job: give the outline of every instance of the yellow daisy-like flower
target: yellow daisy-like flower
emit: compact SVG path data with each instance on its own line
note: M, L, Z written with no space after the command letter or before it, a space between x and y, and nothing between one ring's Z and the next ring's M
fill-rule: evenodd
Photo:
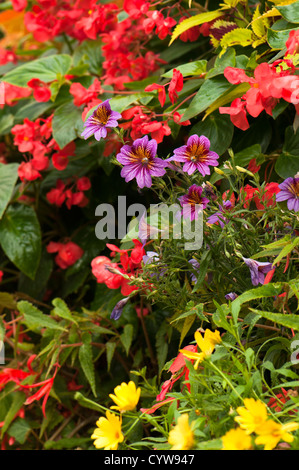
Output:
M236 411L238 412L239 416L235 417L235 420L246 433L249 434L256 431L256 429L264 423L268 419L267 408L265 404L259 400L256 400L252 398L245 398L244 401L244 407L238 407Z
M114 402L117 406L111 406L110 409L115 409L121 412L130 411L135 409L140 397L141 388L136 389L136 385L132 380L128 384L124 383L115 387L114 391L115 395L111 394L109 396Z
M194 367L196 370L200 362L202 362L205 358L210 356L214 350L216 344L221 343L221 339L219 331L217 330L214 332L208 329L206 329L203 337L200 332L196 331L194 336L198 346L201 351L200 353L187 350L183 349L179 351L186 357L191 360L195 360Z
M281 440L285 442L291 443L294 439L293 435L289 433L296 430L297 430L299 426L297 422L290 422L282 425L270 419L255 430L258 435L254 442L258 445L264 445L264 450L270 450L274 449Z
M172 450L188 450L192 448L194 444L194 435L192 429L192 425L193 424L189 425L189 421L188 414L184 413L179 417L177 421L177 425L169 432L168 443L172 445Z
M96 424L98 426L94 431L90 439L95 439L94 444L97 449L104 448L104 450L117 450L119 443L123 442L124 437L121 431L121 420L118 416L113 413L106 411L106 417L100 417Z
M251 438L244 430L239 427L238 428L229 430L222 438L223 448L221 449L226 450L248 450L252 449L252 442Z

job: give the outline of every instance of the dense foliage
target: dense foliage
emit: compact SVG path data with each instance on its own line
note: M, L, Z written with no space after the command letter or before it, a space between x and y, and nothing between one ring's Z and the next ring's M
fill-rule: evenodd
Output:
M113 3L94 0L14 0L0 3L0 223L0 424L2 449L205 449L299 449L298 373L299 341L299 288L298 265L299 243L299 1L287 0L253 2L249 0L157 0L117 0Z

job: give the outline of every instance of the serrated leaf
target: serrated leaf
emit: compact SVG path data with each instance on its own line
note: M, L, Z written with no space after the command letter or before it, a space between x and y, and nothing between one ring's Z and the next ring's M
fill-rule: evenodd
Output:
M82 335L82 339L83 345L79 349L79 353L78 357L79 357L80 364L85 375L85 376L89 383L94 396L97 396L96 392L95 377L95 372L94 367L92 350L91 341L91 334L87 333Z
M252 312L268 320L281 326L299 331L299 317L298 315L290 314L284 314L269 312L262 311L254 309L250 309Z
M260 14L259 6L257 6L255 11L253 15L251 26L253 31L258 38L262 38L266 33L266 30L263 19Z
M22 321L29 329L33 331L38 332L43 328L48 328L53 330L57 330L66 331L66 329L59 325L54 319L47 315L43 313L36 307L28 301L20 301L16 304L19 311L25 317Z
M124 328L123 332L120 336L120 339L125 349L127 355L128 355L130 347L132 343L134 330L133 325L129 324L128 324L124 326Z
M270 283L265 285L251 289L245 292L236 298L231 304L231 312L236 323L238 316L239 312L242 304L249 301L254 300L265 297L273 297L278 295L281 291L281 287Z
M230 31L223 36L220 41L220 45L222 49L220 56L222 56L228 47L237 46L237 45L245 47L250 45L253 41L253 37L252 32L250 29L242 28L237 28Z
M24 419L18 418L10 427L8 433L10 436L15 438L18 443L23 444L24 444L30 431L31 431L31 427L28 422Z
M65 302L61 299L59 298L55 298L52 302L53 306L55 307L53 310L53 314L70 321L78 325L77 321L74 319L72 314Z
M170 46L174 41L174 40L180 36L183 33L194 27L213 20L220 17L224 15L223 11L219 10L213 10L215 11L206 12L190 17L184 20L176 26L172 34L171 40L169 44Z

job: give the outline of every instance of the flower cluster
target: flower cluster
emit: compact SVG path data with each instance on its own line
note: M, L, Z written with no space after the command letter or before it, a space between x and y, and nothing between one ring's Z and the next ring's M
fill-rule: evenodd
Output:
M64 202L69 210L73 206L84 207L88 204L89 200L86 195L85 192L91 188L91 183L88 177L84 176L75 180L76 181L70 180L64 182L59 178L56 183L56 187L51 189L46 195L48 202L60 208Z
M269 418L266 405L262 401L251 398L244 398L244 406L236 408L238 414L234 420L239 424L239 428L228 431L222 438L223 446L223 450L248 450L254 447L250 435L256 433L255 444L258 446L263 445L265 450L273 450L281 440L288 443L292 442L294 438L291 432L297 430L299 426L297 422L290 422L281 424Z

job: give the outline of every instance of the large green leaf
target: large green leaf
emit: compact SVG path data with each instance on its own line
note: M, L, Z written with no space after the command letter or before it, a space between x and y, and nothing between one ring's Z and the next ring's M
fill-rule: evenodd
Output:
M60 148L64 147L69 143L79 137L83 130L82 110L74 105L73 102L67 102L58 107L55 111L52 124L53 136Z
M299 133L294 133L292 126L288 126L285 132L285 136L283 150L281 154L278 158L275 165L275 170L280 177L284 178L291 177L295 175L299 170Z
M219 76L212 78L205 81L196 95L191 102L190 106L188 107L181 120L184 121L190 119L206 110L212 104L219 98L229 90L235 88L222 76Z
M32 279L34 279L39 263L41 252L41 232L39 222L33 207L20 204L9 206L0 222L0 243L3 250L12 263L25 274Z
M275 7L277 8L277 9L285 19L291 23L299 23L299 1L297 1L293 3L288 5L283 5Z
M190 131L190 135L194 134L203 135L209 139L211 143L210 149L220 155L224 153L230 145L231 143L234 131L234 126L231 121L229 116L215 114L210 115L204 120L194 125Z
M57 55L53 55L27 62L20 66L15 68L7 73L2 79L5 82L15 85L24 87L27 86L28 81L33 78L37 78L47 83L54 81L64 76L68 71L71 65L72 60L71 56L64 54Z
M1 219L10 200L13 193L14 187L18 178L18 174L17 170L19 165L15 163L8 164L0 164L0 219Z

